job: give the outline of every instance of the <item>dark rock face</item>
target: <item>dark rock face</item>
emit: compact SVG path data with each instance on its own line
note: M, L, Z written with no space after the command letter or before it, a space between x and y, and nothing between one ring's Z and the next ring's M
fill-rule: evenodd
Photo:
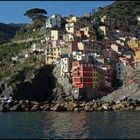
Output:
M53 71L53 67L49 66L46 66L42 68L39 73L32 81L32 87L35 99L35 100L42 101L47 99L52 95L53 91L53 90L55 87L55 81L52 71Z
M52 94L55 87L55 79L52 73L53 69L53 66L47 65L41 68L40 69L38 73L35 77L35 78L31 80L31 82L28 81L24 82L13 83L12 85L12 89L6 88L3 92L2 94L12 94L13 100L21 100L40 101L44 101L48 99Z

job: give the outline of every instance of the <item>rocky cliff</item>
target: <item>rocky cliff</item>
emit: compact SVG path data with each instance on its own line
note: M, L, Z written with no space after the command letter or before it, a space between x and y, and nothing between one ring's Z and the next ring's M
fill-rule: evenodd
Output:
M101 100L102 101L115 101L115 102L120 100L124 98L136 100L140 99L140 68L139 66L134 68L130 66L126 66L125 69L124 69L122 74L123 86L111 93L106 96L102 97Z
M7 87L2 84L1 86L1 90L2 92L1 97L7 96L11 95L14 100L25 100L40 101L44 101L48 99L52 96L53 92L53 90L55 87L55 79L52 73L53 67L54 66L46 65L48 66L44 66L37 71L39 71L35 77L29 81L19 81L15 83L13 83Z

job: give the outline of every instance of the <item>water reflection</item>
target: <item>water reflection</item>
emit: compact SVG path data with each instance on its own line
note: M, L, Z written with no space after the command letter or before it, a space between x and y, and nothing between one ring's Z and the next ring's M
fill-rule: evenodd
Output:
M90 128L88 129L90 130L89 137L95 136L97 138L108 138L112 139L117 138L115 139L126 138L140 138L140 134L137 133L140 131L140 122L139 118L140 116L140 112L134 112L124 111L122 112L103 112L105 113L100 112L96 113L94 112L90 114L88 114L87 120L87 124ZM94 121L91 121L92 120Z
M88 126L86 126L86 121L85 123L86 117L86 116L84 112L78 113L77 112L65 113L56 112L52 114L50 115L52 116L49 116L51 118L51 122L49 118L49 122L48 120L48 117L47 115L45 119L46 125L44 132L44 133L47 138L51 136L49 135L52 134L52 136L51 138L55 137L56 138L69 138L71 139L79 137L84 138L88 137L85 135L88 130ZM47 121L48 122L50 123L48 125Z
M0 113L0 138L12 139L16 139L19 138L24 139L28 138L29 139L33 138L46 139L52 139L56 138L63 139L61 138L70 139L74 139L78 138L83 139L89 138L96 139L96 138L100 139L104 138L108 139L121 138L129 139L134 138L140 138L140 112L138 111L123 111L121 112L89 112L91 113L83 112L26 112Z

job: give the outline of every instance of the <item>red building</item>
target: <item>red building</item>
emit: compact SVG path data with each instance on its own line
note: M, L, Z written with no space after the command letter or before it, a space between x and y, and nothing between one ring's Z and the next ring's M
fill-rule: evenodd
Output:
M80 88L91 87L92 89L93 85L93 65L91 64L81 62L77 61L74 61L72 64L72 85L75 87Z

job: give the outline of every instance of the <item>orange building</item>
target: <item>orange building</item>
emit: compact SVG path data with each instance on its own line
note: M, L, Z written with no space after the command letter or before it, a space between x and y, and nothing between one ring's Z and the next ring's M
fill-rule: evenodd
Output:
M84 31L76 31L76 36L78 37L82 37L84 35Z
M72 64L72 84L74 87L81 88L89 87L93 88L93 65L91 64L85 63L78 61L74 61Z

